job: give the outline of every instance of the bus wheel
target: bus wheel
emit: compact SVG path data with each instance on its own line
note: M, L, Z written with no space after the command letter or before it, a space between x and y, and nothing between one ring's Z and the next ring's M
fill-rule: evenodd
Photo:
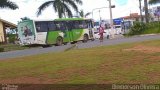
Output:
M89 35L85 34L83 40L84 43L88 41L88 36Z
M63 40L62 37L58 37L56 41L56 45L59 46L61 46L63 44Z

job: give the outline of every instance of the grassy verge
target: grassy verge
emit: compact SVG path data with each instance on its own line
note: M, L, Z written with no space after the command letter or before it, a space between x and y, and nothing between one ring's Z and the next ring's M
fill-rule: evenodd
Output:
M3 45L4 44L0 45L0 48L4 48L4 52L10 51L19 50L28 49L29 47L17 45L15 44L5 44Z
M43 83L50 84L98 84L121 83L148 83L146 84L153 83L160 83L160 42L159 40L156 40L152 41L147 41L139 43L123 44L118 45L114 46L108 46L88 49L72 50L67 52L55 53L51 53L38 55L19 58L5 60L1 60L0 63L0 83L24 83L45 84Z

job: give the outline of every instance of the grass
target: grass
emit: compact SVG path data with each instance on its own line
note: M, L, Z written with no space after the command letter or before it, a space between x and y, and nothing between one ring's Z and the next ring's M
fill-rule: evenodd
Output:
M24 57L11 59L3 60L0 61L0 83L14 83L45 84L43 83L50 84L97 84L124 83L128 83L132 84L137 83L148 83L146 84L155 83L160 83L160 42L159 40L156 40L152 41L148 41L137 43L122 44L118 45L110 46L96 47L98 48L82 49L72 50L64 52L58 53L50 53L38 55Z
M124 36L129 37L135 35L151 34L160 34L160 22L155 22L145 23L135 22L135 24L130 28L130 32L128 34L124 34Z
M28 49L29 47L17 45L15 44L2 44L1 43L0 48L4 48L4 52L10 51L19 50Z

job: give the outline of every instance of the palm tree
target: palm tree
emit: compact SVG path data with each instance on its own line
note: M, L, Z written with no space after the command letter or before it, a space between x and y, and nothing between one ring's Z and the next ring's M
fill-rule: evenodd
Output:
M80 17L85 18L91 14L91 12L87 12L85 15L83 10L80 10L79 13Z
M160 3L160 0L149 0L149 4L155 4Z
M18 9L18 5L15 4L15 3L8 0L0 0L0 8L8 8L13 10Z
M147 24L149 21L149 17L148 8L148 4L147 0L144 0L144 4L145 12L145 18Z
M82 0L52 0L48 1L42 4L38 9L37 16L39 16L42 12L44 10L49 6L52 5L54 9L55 12L59 12L58 13L59 18L62 18L64 15L64 18L67 14L68 17L72 17L73 16L72 12L70 8L71 6L77 13L78 11L77 3L78 4L82 5Z
M141 1L143 0L139 0L139 5L140 13L141 23L143 21L142 14L142 8Z

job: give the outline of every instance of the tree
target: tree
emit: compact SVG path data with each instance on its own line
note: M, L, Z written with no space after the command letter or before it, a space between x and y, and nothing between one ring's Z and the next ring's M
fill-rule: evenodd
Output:
M160 0L149 0L149 4L155 4L160 3ZM158 15L158 20L159 22L159 17L160 17L158 13L157 17ZM160 10L159 7L158 10Z
M160 3L160 0L149 0L149 4L155 4Z
M23 21L24 20L30 20L30 18L26 17L24 17L20 19Z
M18 9L18 5L15 4L15 3L8 0L0 0L0 8L8 8L13 10Z
M85 18L91 14L91 12L87 12L85 15L83 10L80 10L79 13L80 17L81 17Z
M37 16L39 16L42 12L44 10L49 6L52 5L54 9L55 12L59 12L58 13L59 18L62 18L64 15L64 18L67 14L68 17L72 17L73 15L71 10L70 7L73 8L77 13L78 11L78 9L77 4L82 5L82 1L80 0L52 0L48 1L42 4L38 9Z
M148 4L147 0L144 0L144 4L145 12L145 18L147 24L149 21L149 17L148 8Z
M142 14L142 8L141 1L143 0L139 0L139 5L140 13L141 23L143 21Z

